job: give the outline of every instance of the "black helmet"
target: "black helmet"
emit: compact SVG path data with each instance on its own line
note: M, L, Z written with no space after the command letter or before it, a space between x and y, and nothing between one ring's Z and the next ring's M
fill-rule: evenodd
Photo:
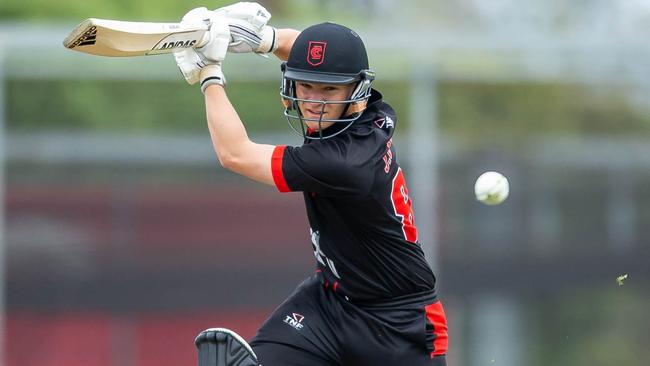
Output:
M347 129L363 112L371 93L371 86L375 74L369 70L367 53L363 42L357 33L346 27L330 22L326 22L309 27L302 31L295 41L291 49L288 61L282 64L283 79L281 89L282 100L285 107L285 115L292 129L300 134L293 122L300 121L300 126L303 136L310 138L305 131L304 121L348 123L341 129L336 129L337 133L324 136L321 128L319 138L331 137ZM344 84L357 83L349 100L337 101L311 100L297 98L295 85L296 81L331 84ZM310 118L303 117L297 103L305 101L315 103L321 103L323 111L326 104L346 104L346 108L340 118L336 119Z

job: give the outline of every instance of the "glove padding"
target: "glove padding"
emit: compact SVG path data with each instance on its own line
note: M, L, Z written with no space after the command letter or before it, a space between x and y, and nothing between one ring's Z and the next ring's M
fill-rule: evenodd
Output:
M272 16L266 9L257 3L247 2L241 2L211 11L204 7L194 8L184 15L181 22L188 24L209 24L209 29L205 36L207 42L202 46L194 49L190 48L174 52L175 61L184 77L191 86L200 81L202 93L209 85L216 84L225 86L226 82L221 69L221 63L225 58L228 51L235 53L246 53L253 52L262 54L272 52L278 48L277 36L275 28L265 25Z
M262 54L273 52L278 48L277 35L275 29L267 24L271 17L271 15L264 7L257 3L251 2L239 2L239 3L216 9L214 12L219 15L227 18L231 39L229 44L228 51L234 53L248 53L253 52Z
M230 33L227 20L223 16L211 11L204 7L200 7L191 10L183 16L181 23L194 24L200 23L209 25L209 29L206 33L207 42L203 45L194 49L189 48L174 52L174 58L181 72L188 83L192 85L200 81L202 93L209 85L216 84L225 86L226 82L221 69L221 63L225 58L230 40Z
M182 74L188 83L192 85L200 81L200 73L201 69L208 65L198 56L198 54L192 49L183 49L173 53L176 63Z
M196 48L197 53L206 64L224 61L227 52L231 37L228 22L224 16L211 11L204 7L200 7L191 10L183 16L181 23L188 24L209 24L209 29L204 36L207 40L206 44Z
M208 86L214 84L225 86L226 84L226 80L221 69L221 62L206 63L199 54L193 49L189 48L174 52L174 55L176 62L181 72L189 84L192 85L200 81L201 89L203 93Z

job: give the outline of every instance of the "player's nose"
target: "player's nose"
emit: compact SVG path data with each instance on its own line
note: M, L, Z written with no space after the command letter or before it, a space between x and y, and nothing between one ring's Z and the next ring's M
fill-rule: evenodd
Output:
M309 90L305 95L305 99L312 100L316 100L316 101L325 99L324 98L324 95L318 91L316 90Z
M305 99L316 100L323 100L327 98L327 95L324 88L319 85L315 85L310 88L306 88L306 90L304 90L305 95L307 98Z
M317 111L321 111L323 109L325 104L324 103L316 102L305 102L305 107L311 110ZM320 99L316 99L308 98L311 100L318 100Z

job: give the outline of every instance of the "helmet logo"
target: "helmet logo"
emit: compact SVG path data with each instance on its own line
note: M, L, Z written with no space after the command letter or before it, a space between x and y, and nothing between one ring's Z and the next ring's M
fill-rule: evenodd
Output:
M307 62L312 66L316 66L321 65L324 61L325 51L327 43L319 41L310 41L308 51L307 58Z

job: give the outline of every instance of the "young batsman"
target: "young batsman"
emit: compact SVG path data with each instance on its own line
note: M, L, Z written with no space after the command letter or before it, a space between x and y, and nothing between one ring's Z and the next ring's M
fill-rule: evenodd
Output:
M275 29L267 25L270 14L256 3L239 3L213 11L202 8L192 10L183 18L184 22L211 22L210 41L200 49L189 49L175 54L176 62L190 85L199 81L204 94L208 125L215 151L222 166L255 181L274 186L281 192L302 192L308 217L310 238L316 260L316 270L269 316L249 345L226 329L210 329L198 335L197 345L219 342L230 349L213 365L314 366L446 366L447 328L444 311L435 291L435 277L426 261L418 239L413 210L404 174L398 163L392 139L397 120L395 112L371 86L375 76L369 67L365 46L358 34L344 26L328 22L309 27L300 32L288 29ZM305 136L302 146L277 146L258 144L249 139L243 124L228 98L221 66L228 50L232 52L274 53L282 62L281 94L286 116L293 128Z

